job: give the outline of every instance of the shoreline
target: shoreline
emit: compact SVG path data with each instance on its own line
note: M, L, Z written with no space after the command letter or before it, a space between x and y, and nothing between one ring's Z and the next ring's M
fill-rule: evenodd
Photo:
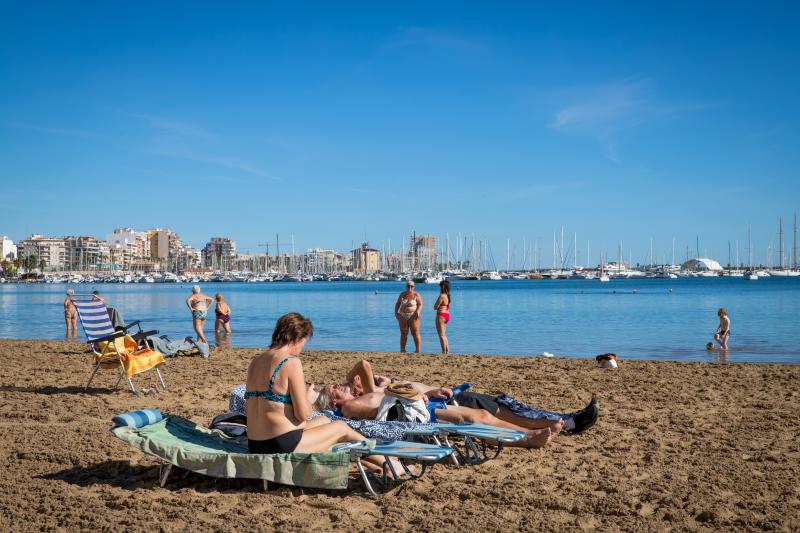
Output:
M303 352L309 354L340 353L345 352L355 354L390 356L456 357L481 357L507 359L516 358L527 360L568 360L595 361L595 356L571 356L554 354L554 357L544 357L539 354L524 355L510 354L451 353L447 354L442 354L438 352L422 352L418 354L414 352L393 352L347 349L310 349ZM721 360L705 361L670 359L663 358L657 359L641 359L625 357L617 354L617 362L621 365L628 363L662 363L667 364L674 363L678 364L739 365L780 366L799 367L800 362L748 361L725 361ZM75 343L86 346L86 342L80 339L23 338L14 338L0 337L0 342L36 342ZM215 344L209 344L213 354L217 350L265 350L265 346L219 346ZM713 353L718 354L719 350L715 349Z
M541 450L506 449L496 460L472 467L435 466L423 479L407 482L377 500L356 492L294 491L280 487L263 494L259 483L242 480L216 480L197 475L177 476L163 488L157 487L157 463L108 434L112 415L151 406L207 426L212 417L228 410L230 391L243 380L255 349L216 349L209 359L182 357L168 360L163 372L169 390L157 395L133 396L123 389L108 389L117 380L114 371L100 371L89 394L82 391L91 369L84 342L0 339L0 412L8 429L0 437L0 514L13 532L56 528L90 530L125 528L132 531L150 530L158 523L166 532L195 528L253 531L271 528L289 531L326 530L429 530L443 527L486 531L592 529L632 531L674 529L790 530L800 528L800 446L800 366L777 364L680 364L658 361L625 361L616 371L598 369L590 359L450 355L446 358L337 350L311 351L301 354L307 379L317 384L340 379L352 364L366 356L380 373L436 384L471 382L476 392L508 393L523 402L560 412L582 407L594 393L599 398L601 413L597 426L577 437L561 435ZM146 374L136 377L138 386L152 378Z

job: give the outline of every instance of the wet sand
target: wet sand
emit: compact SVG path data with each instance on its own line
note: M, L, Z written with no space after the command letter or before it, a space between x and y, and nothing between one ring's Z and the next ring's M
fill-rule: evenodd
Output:
M108 434L111 416L131 409L154 407L207 425L213 416L227 410L230 389L244 380L247 366L256 349L215 349L210 359L182 357L168 361L164 373L169 389L162 394L133 397L126 389L110 390L116 379L114 372L100 371L89 394L82 391L90 369L85 344L74 342L0 340L0 440L0 528L5 531L60 530L274 530L472 530L799 530L800 519L800 366L621 361L619 370L596 369L593 360L474 356L443 357L323 351L303 353L307 378L318 383L339 379L355 361L368 357L380 373L448 386L469 380L478 392L507 392L528 403L553 410L576 410L597 394L602 414L595 428L577 437L560 435L544 450L505 450L498 459L475 467L436 466L421 480L408 482L377 500L358 490L343 493L276 488L264 494L258 481L211 479L196 475L172 475L165 489L157 487L157 463ZM146 373L136 381L152 382Z

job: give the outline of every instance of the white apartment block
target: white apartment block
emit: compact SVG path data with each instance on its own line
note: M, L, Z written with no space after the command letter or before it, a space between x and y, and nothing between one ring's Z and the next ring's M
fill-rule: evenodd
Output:
M15 245L13 241L6 236L0 234L0 261L5 260L11 261L17 258L17 245Z

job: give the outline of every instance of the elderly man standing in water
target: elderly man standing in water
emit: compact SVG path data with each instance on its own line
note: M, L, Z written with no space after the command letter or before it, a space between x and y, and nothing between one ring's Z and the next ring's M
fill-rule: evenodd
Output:
M186 299L186 303L192 314L193 324L195 330L197 334L197 340L207 343L203 330L210 306L215 300L201 293L201 288L197 285L192 286L192 294Z

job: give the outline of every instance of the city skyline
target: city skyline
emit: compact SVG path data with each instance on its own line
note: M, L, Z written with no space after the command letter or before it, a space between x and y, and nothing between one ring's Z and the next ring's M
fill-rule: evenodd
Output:
M800 200L798 129L799 50L793 27L800 7L790 3L747 6L728 3L546 7L511 3L506 10L446 3L402 10L382 5L317 6L315 18L292 6L251 6L234 11L207 7L190 12L170 5L109 6L52 4L41 11L4 4L0 64L0 179L3 203L0 231L17 241L31 234L104 236L110 227L172 227L197 249L212 235L230 235L242 250L259 253L259 244L294 237L297 248L351 249L363 242L394 249L415 230L453 239L458 233L490 242L497 262L503 265L507 238L520 258L522 241L537 240L548 257L553 231L577 232L582 255L589 239L594 258L601 249L613 258L620 240L635 259L645 260L653 237L660 258L676 238L679 257L700 238L700 251L726 263L728 240L745 250L748 226L752 225L755 261L764 262L769 241L776 251L778 216L787 228Z
M44 235L37 232L19 240L3 241L16 245L33 238L53 239L67 241L94 239L113 250L132 249L131 257L164 259L188 256L197 257L197 266L209 266L206 257L253 258L266 256L299 257L324 251L339 254L353 254L359 250L373 249L383 257L393 254L435 256L426 259L423 269L432 269L435 262L455 264L459 262L472 263L484 270L529 270L535 268L597 267L600 263L600 253L604 263L621 261L633 265L655 265L680 264L692 258L711 258L724 265L740 266L755 265L778 266L797 266L797 222L794 218L781 226L783 242L781 249L780 234L765 244L766 249L761 258L757 253L758 243L754 239L751 260L748 240L734 239L725 244L723 252L717 254L697 235L692 242L669 241L665 244L651 239L645 248L620 241L610 250L595 247L589 240L578 240L578 233L565 232L565 228L555 229L550 237L513 242L508 238L498 245L478 235L459 234L438 236L430 232L415 232L395 240L389 239L377 243L366 240L342 248L320 245L301 245L291 237L287 240L276 234L273 241L260 244L255 251L238 247L236 237L221 233L208 237L202 244L188 243L172 228L151 228L142 231L128 227L116 228L105 236L89 235ZM147 241L146 248L138 240L139 236ZM157 252L159 241L163 251Z

